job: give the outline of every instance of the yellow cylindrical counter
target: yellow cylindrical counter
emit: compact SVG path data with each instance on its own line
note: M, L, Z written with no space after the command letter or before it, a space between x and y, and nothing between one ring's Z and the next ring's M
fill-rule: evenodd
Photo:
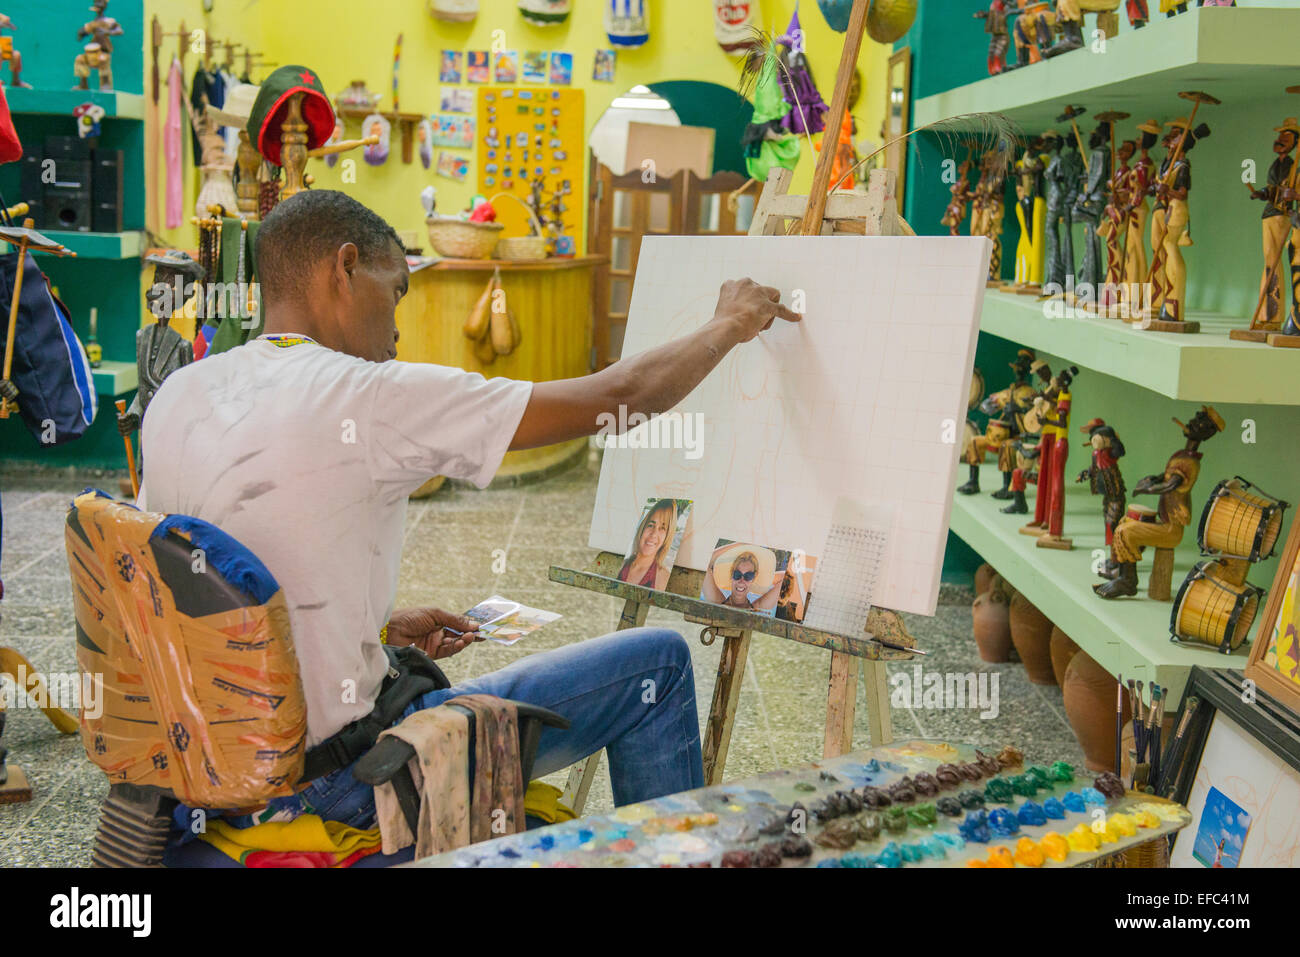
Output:
M537 382L584 376L591 370L593 289L596 268L609 261L601 256L522 261L444 259L410 274L410 289L397 308L398 360L433 363L478 372L487 377L501 376ZM521 344L511 353L484 365L475 355L474 345L461 330L498 266L507 304L520 326ZM543 473L583 454L587 439L578 439L556 445L507 453L496 479L517 478Z

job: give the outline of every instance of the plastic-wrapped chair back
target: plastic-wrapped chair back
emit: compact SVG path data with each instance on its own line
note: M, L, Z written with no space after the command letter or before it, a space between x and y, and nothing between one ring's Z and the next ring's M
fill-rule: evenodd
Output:
M99 714L82 712L81 732L87 755L108 775L111 784L164 792L193 807L225 808L259 807L273 797L291 794L302 773L305 747L306 710L284 597L273 576L251 552L217 527L193 518L145 512L90 489L75 499L67 513L65 539L73 589L79 667L101 685Z

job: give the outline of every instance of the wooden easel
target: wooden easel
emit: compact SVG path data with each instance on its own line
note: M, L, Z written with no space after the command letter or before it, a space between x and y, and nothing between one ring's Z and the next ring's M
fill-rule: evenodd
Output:
M877 748L893 741L885 661L912 659L913 654L877 643L877 637L897 646L915 646L898 613L872 607L863 636L845 636L736 609L723 608L700 600L703 572L675 566L663 592L617 580L624 557L603 551L587 571L550 567L550 580L624 599L618 630L643 626L651 606L681 612L687 621L704 625L699 638L707 645L722 636L724 643L702 746L706 784L721 784L752 633L759 632L831 650L823 756L832 757L851 751L859 661L865 661L865 688L871 744ZM876 236L916 235L898 213L895 171L871 170L866 193L839 191L829 194L833 150L820 152L808 197L787 194L793 171L772 167L755 209L749 236L785 235L788 220L798 220L800 235L854 234ZM855 0L845 38L826 129L838 129L847 108L848 88L859 53L869 0ZM574 766L561 802L580 816L599 762L599 753Z

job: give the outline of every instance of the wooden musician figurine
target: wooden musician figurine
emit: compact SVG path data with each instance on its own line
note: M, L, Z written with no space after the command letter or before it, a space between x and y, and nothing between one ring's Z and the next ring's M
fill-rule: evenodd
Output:
M980 228L977 233L972 219L972 235L982 235L988 237L993 245L987 281L988 286L1000 285L1003 246L1001 238L1004 227L1005 207L1006 154L996 148L986 152L981 159L981 173L975 189L976 201L981 207Z
M1125 455L1125 447L1112 428L1102 418L1094 418L1079 430L1089 436L1089 440L1085 445L1091 448L1091 465L1079 473L1075 483L1089 482L1091 494L1102 496L1106 546L1112 545L1114 528L1123 516L1126 502L1126 487L1117 461Z
M1044 57L1052 57L1081 48L1084 44L1082 29L1083 25L1083 13L1080 6L1080 0L1056 0L1056 25L1062 35L1060 40L1044 51Z
M1010 41L1007 24L1007 13L1005 0L991 0L987 11L977 11L972 16L985 20L985 31L989 36L989 44L987 70L990 75L996 75L1007 70L1006 55Z
M3 361L3 370L0 374L0 420L19 412L18 400L20 393L12 378L15 343L25 275L29 272L27 268L27 253L39 251L57 256L75 256L76 254L60 244L42 235L34 229L35 221L28 217L21 227L10 227L0 224L0 240L16 247L15 274L9 310ZM34 264L30 270L34 275L26 278L30 280L45 279Z
M1097 296L1097 305L1108 314L1119 301L1120 285L1123 281L1123 246L1126 221L1120 211L1125 201L1128 177L1131 170L1128 163L1136 149L1136 143L1129 141L1117 148L1115 141L1117 123L1131 115L1118 111L1108 111L1097 115L1098 120L1107 125L1110 142L1110 174L1104 188L1106 199L1097 233L1104 242L1106 267L1104 283Z
M1050 429L1055 437L1051 458L1041 466L1038 493L1040 498L1046 495L1046 527L1036 541L1036 547L1069 550L1073 541L1063 536L1065 472L1069 443L1069 420L1072 401L1070 389L1073 377L1079 373L1076 366L1061 370L1054 378L1051 391L1055 392L1056 408L1046 417L1043 432L1045 436Z
M1016 215L1020 228L1020 238L1017 245L1014 283L1008 288L1018 293L1036 294L1041 290L1045 260L1044 232L1046 223L1046 205L1043 193L1043 176L1049 157L1042 152L1043 138L1038 136L1027 145L1024 153L1015 165L1017 205Z
M1013 453L1009 442L1016 434L1014 420L1010 418L989 419L984 435L972 437L966 444L963 454L963 458L970 468L968 481L956 490L961 494L975 494L979 492L979 468L987 452L995 452L998 456L999 469L1003 471L1007 480L1004 484L1004 490L1009 482L1014 463Z
M1074 218L1084 224L1084 251L1077 278L1081 291L1088 290L1082 297L1086 300L1097 301L1102 277L1101 253L1098 230L1106 207L1106 194L1110 179L1112 152L1106 149L1107 140L1111 135L1111 125L1102 119L1089 138L1089 155L1081 188L1073 210Z
M1148 264L1145 245L1148 219L1150 214L1147 197L1155 177L1155 165L1148 152L1158 141L1163 128L1155 119L1148 119L1137 126L1140 136L1137 142L1137 151L1124 189L1125 199L1123 211L1126 222L1123 273L1120 295L1122 305L1120 316L1125 322L1139 319L1144 309L1141 287L1147 280Z
M1157 316L1143 321L1142 328L1156 331L1193 333L1199 331L1199 323L1185 321L1186 267L1181 249L1192 244L1188 200L1191 184L1191 167L1186 155L1198 141L1210 135L1210 128L1204 124L1194 128L1196 112L1203 103L1219 104L1219 100L1203 92L1185 91L1178 95L1193 102L1194 107L1190 117L1170 120L1163 144L1168 152L1161 165L1156 181L1150 190L1157 200L1152 221L1151 235L1152 257L1148 280L1153 286L1154 296L1153 307L1160 307Z
M962 222L965 218L968 203L974 198L974 192L969 188L968 175L973 164L969 155L958 167L957 178L950 188L950 201L941 220L941 224L949 227L949 235L957 237Z
M1264 342L1269 333L1280 330L1287 307L1284 285L1291 287L1291 309L1295 315L1300 288L1300 251L1293 239L1291 216L1297 196L1297 163L1293 155L1300 138L1300 125L1296 118L1290 117L1274 130L1277 134L1272 148L1277 157L1269 167L1267 185L1250 191L1251 199L1262 200L1263 268L1259 295L1249 330L1231 330L1230 339Z
M1212 406L1204 406L1185 424L1174 418L1186 438L1185 446L1172 454L1161 474L1145 476L1133 489L1133 495L1159 494L1158 506L1151 522L1125 516L1114 529L1111 546L1110 580L1094 586L1094 591L1104 599L1137 595L1136 563L1141 559L1143 549L1149 546L1166 552L1172 558L1172 551L1181 541L1186 527L1191 521L1191 491L1199 475L1202 454L1199 445L1225 429L1226 423Z
M20 52L14 47L14 38L7 36L0 36L0 66L8 62L10 73L10 87L30 89L31 85L21 80L22 64L22 58ZM0 30L16 31L16 27L7 15L0 13Z

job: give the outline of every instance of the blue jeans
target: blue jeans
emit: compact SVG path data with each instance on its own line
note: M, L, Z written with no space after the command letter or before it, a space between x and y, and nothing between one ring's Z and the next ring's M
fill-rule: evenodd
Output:
M617 632L517 660L503 669L419 697L408 708L403 717L463 694L486 694L549 708L571 721L569 730L543 729L532 775L538 778L565 768L604 748L608 752L613 796L617 806L701 787L704 783L692 664L687 643L678 633L667 629L644 627ZM303 811L359 828L375 827L374 789L354 777L348 767L316 780L295 797Z

